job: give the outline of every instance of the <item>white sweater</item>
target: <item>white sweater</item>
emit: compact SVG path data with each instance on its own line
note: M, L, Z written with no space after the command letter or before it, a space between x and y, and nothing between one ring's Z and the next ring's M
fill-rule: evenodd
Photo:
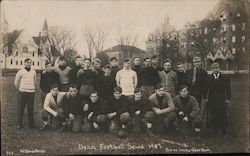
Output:
M36 71L32 69L29 71L26 70L26 69L22 69L18 71L15 78L15 82L14 82L16 87L20 90L18 91L25 92L31 92L29 93L35 92L36 75Z

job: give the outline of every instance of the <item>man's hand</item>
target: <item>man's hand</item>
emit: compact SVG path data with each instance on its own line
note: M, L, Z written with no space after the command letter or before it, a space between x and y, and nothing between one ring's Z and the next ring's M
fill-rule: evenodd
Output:
M205 102L208 102L208 99L204 99Z
M90 104L85 104L83 108L84 113L85 112L88 111L89 105Z
M157 115L158 115L162 113L161 109L157 108L156 107L155 112Z
M41 73L45 74L46 72L46 70L45 70Z
M90 120L93 114L93 112L90 112L87 118Z
M188 122L189 120L187 116L183 118L183 122L184 121Z
M70 120L74 120L75 118L73 114L71 112L69 115Z
M134 113L137 115L140 115L140 110L138 110Z
M178 115L183 116L184 116L183 110L182 112L181 110L178 114Z
M98 124L95 122L93 122L93 125L95 129L99 128Z
M58 113L56 112L54 115L54 117L58 117Z

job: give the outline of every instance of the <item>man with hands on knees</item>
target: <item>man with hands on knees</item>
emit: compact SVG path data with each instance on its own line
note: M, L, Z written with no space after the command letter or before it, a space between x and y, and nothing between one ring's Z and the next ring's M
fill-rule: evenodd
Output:
M149 99L150 102L152 106L152 110L154 111L155 115L155 119L160 119L159 120L164 122L164 128L166 128L172 132L174 132L174 124L176 117L175 108L171 95L167 92L164 91L164 86L161 84L157 84L155 87L155 93L150 96Z
M95 129L100 132L103 133L107 132L108 128L107 117L105 114L105 108L106 108L104 104L104 100L103 99L99 97L98 93L96 91L92 91L88 100L83 103L85 103L84 106L83 110L86 112L87 119L91 122L94 128Z

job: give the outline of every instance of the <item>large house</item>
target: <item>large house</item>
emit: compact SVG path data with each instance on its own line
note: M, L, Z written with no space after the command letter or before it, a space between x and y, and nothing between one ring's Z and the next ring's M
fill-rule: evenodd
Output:
M3 43L1 55L1 69L20 69L24 66L24 61L26 58L30 58L33 62L33 66L32 67L36 70L43 70L45 66L45 62L48 60L52 60L54 57L62 55L56 50L56 48L52 46L51 47L48 36L48 27L46 18L42 28L42 31L40 32L38 37L31 36L26 28L21 30L14 30L9 32L6 26L8 23L6 22L1 24L5 28L5 32L3 32L2 36Z

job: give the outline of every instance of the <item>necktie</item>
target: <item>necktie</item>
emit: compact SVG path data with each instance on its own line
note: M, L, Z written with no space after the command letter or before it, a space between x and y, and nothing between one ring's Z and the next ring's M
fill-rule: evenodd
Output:
M197 70L194 66L193 76L192 81L192 85L194 85L196 81L196 78Z

